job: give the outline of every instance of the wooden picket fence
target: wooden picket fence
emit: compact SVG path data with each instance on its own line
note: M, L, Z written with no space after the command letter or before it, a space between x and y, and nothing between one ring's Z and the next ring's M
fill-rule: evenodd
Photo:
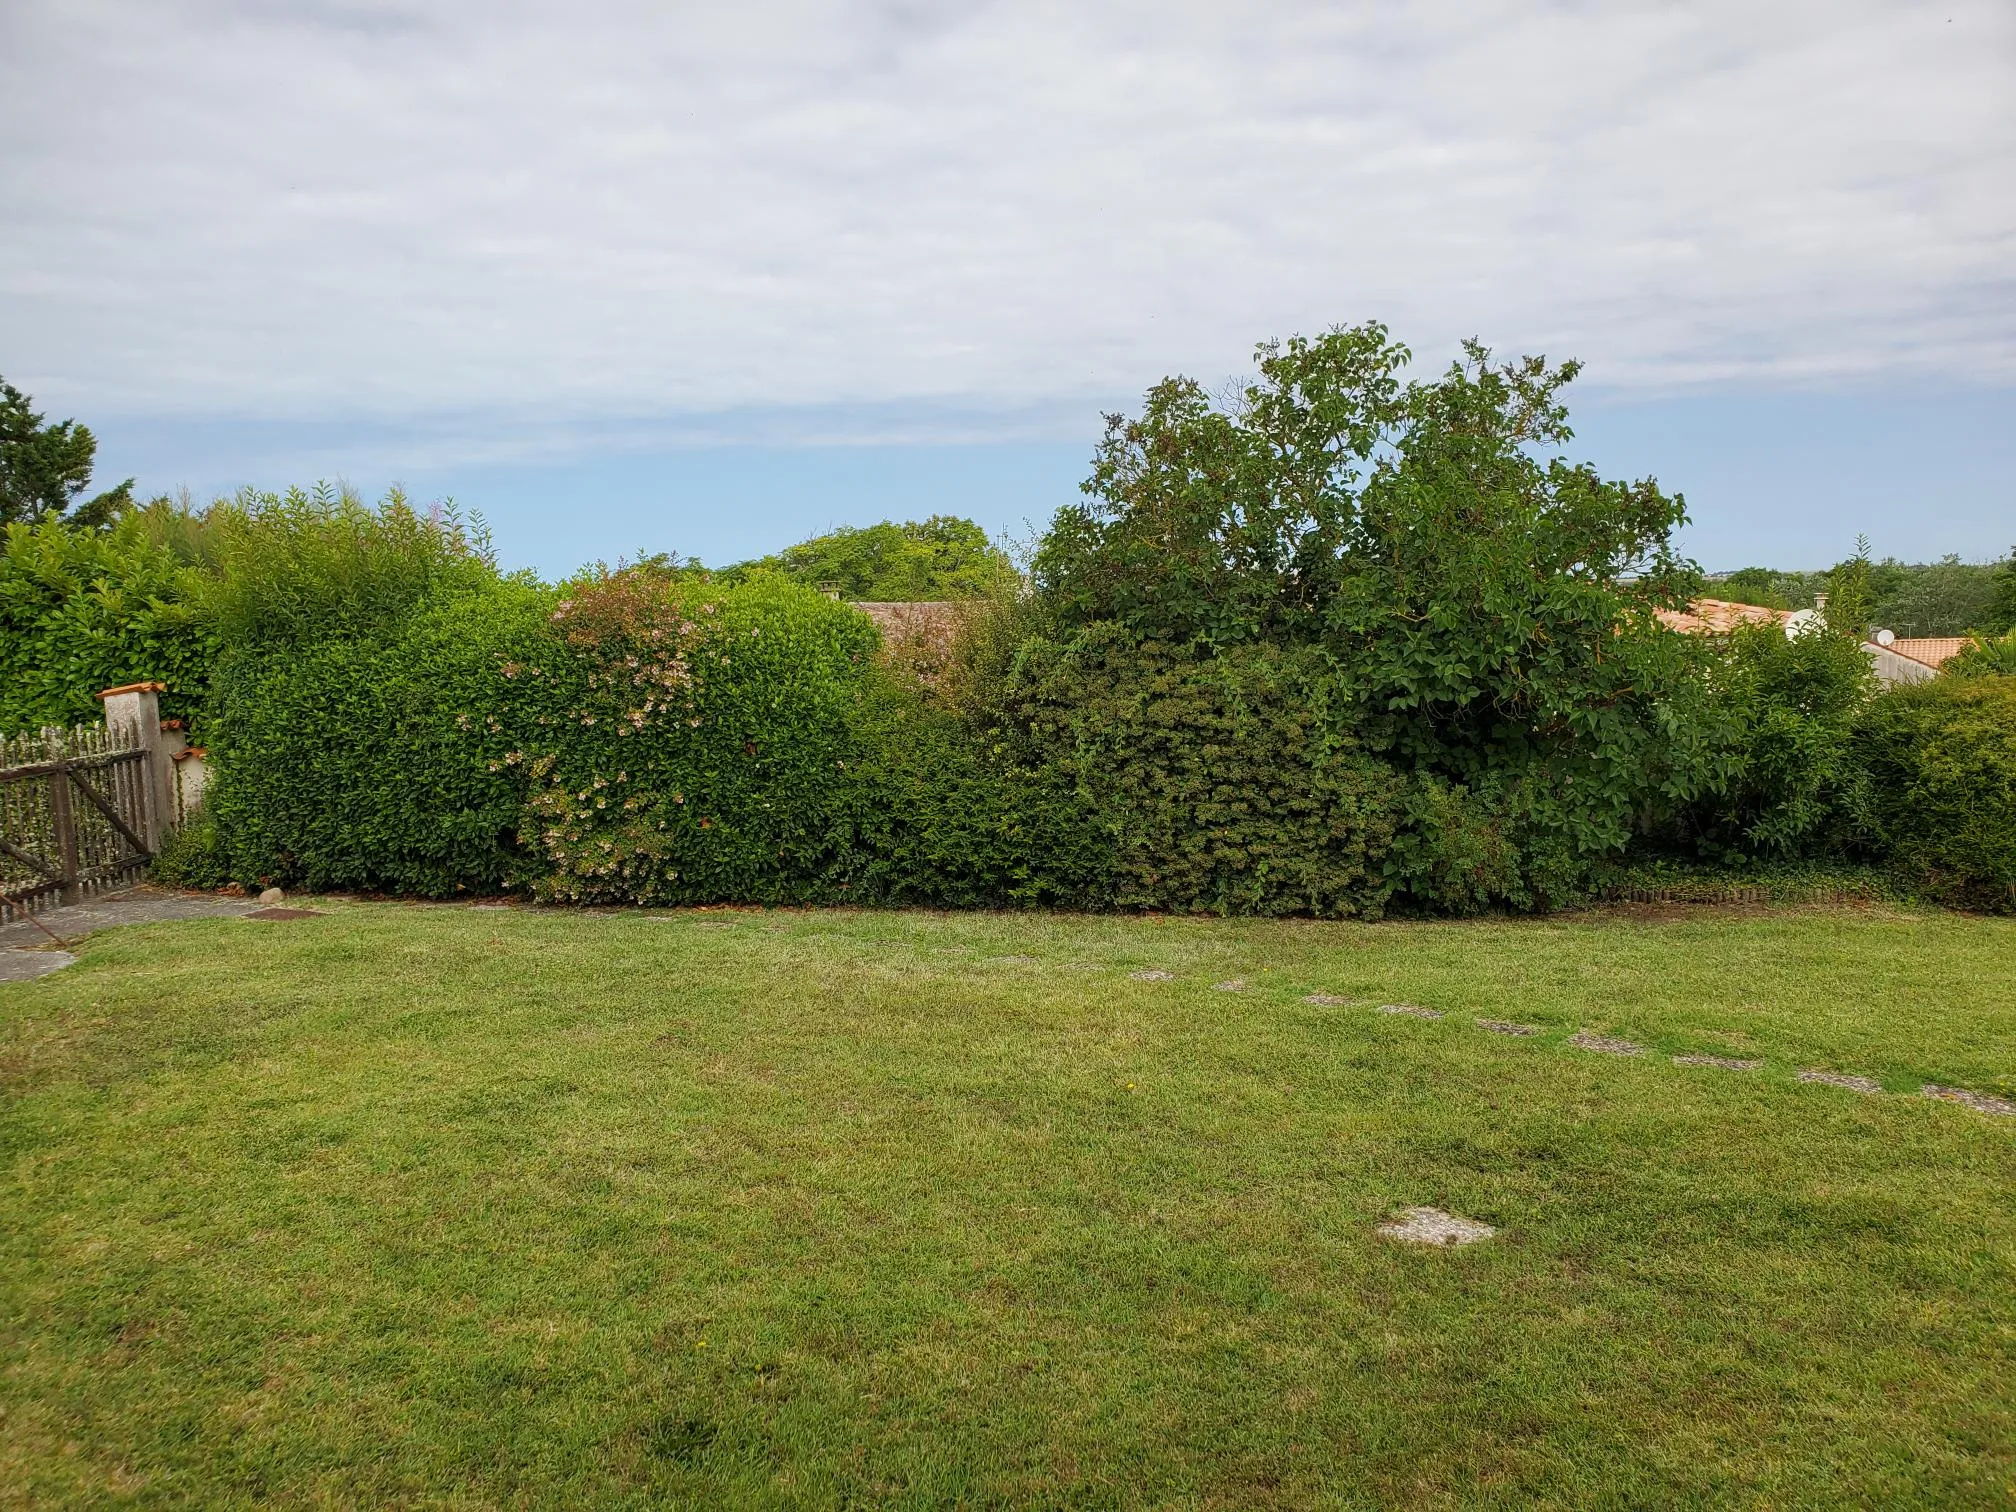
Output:
M42 907L71 902L127 884L149 864L149 751L123 747L103 725L93 725L0 739L0 922Z

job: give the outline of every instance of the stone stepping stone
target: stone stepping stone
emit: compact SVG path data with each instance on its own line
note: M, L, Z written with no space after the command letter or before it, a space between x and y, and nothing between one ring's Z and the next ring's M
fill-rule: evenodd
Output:
M1962 1089L1926 1084L1921 1089L1922 1097L1954 1103L1991 1116L2016 1116L2016 1102L1989 1095L1976 1093Z
M1645 1053L1645 1047L1624 1039L1601 1035L1586 1031L1580 1031L1566 1041L1569 1046L1593 1052L1623 1056L1637 1056Z
M1496 1231L1491 1225L1457 1216L1433 1207L1416 1207L1405 1210L1395 1218L1379 1226L1378 1233L1385 1237L1407 1243L1440 1247L1454 1247L1470 1244L1492 1237Z
M1213 990L1224 992L1244 992L1248 990L1248 982L1242 978L1236 978L1213 984Z
M1013 954L987 958L985 963L1028 965L1039 964L1039 958L1031 955L1021 954Z
M287 921L321 916L321 911L317 910L285 906L270 906L253 910L241 916L250 920L273 921Z
M1825 1085L1865 1094L1877 1094L1883 1091L1881 1083L1871 1078L1817 1069L1809 1068L1800 1070L1797 1074L1797 1080L1802 1083Z
M1174 973L1157 969L1146 969L1130 973L1130 978L1137 981L1148 982L1160 982L1176 980Z
M1682 1066L1718 1068L1727 1070L1746 1071L1758 1069L1765 1063L1760 1059L1748 1059L1702 1054L1673 1055L1671 1063Z
M1377 1010L1380 1014L1406 1016L1434 1020L1444 1018L1443 1012L1411 1004L1380 1004Z
M78 958L65 951L36 949L30 950L0 949L0 982L32 980L74 964Z
M1544 1032L1541 1026L1487 1018L1480 1018L1476 1020L1477 1027L1496 1034L1523 1037L1537 1036Z
M1308 1004L1323 1006L1352 1006L1356 1000L1349 997L1317 992L1306 995L1302 1001Z

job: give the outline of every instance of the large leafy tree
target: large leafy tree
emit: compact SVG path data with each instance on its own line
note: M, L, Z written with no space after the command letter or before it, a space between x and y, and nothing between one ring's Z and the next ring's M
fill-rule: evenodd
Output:
M72 420L50 423L32 408L30 397L0 377L0 525L34 519L52 510L74 525L100 529L132 502L132 478L81 503L77 498L89 485L95 461L96 439L89 428Z
M721 576L733 581L759 571L773 572L808 586L834 591L847 601L965 600L987 597L1016 581L1012 562L975 521L940 514L921 522L884 522L868 527L845 527L798 544L772 556L725 570Z
M1375 323L1260 348L1257 378L1228 403L1181 377L1153 388L1139 417L1112 416L1082 503L1061 511L1035 562L1038 586L1063 639L1095 633L1215 653L1251 641L1313 646L1325 657L1350 734L1412 775L1435 808L1470 824L1482 813L1530 862L1512 892L1569 887L1589 858L1618 850L1655 808L1688 800L1717 780L1718 746L1700 715L1702 649L1659 626L1655 611L1684 603L1701 581L1671 541L1686 512L1652 480L1613 482L1553 454L1573 437L1560 395L1578 368L1534 358L1503 364L1475 343L1439 378L1404 381L1409 354Z

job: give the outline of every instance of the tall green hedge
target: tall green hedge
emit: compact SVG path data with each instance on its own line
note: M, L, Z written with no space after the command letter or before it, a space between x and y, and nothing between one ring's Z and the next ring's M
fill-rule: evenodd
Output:
M732 587L632 572L572 586L554 612L551 640L514 678L517 747L503 759L524 765L529 783L524 838L543 864L535 888L543 897L582 902L797 901L823 895L847 842L844 788L854 750L850 722L865 692L877 633L864 616L818 593L768 575Z
M1865 838L1874 851L1909 871L1931 895L1961 906L2016 913L2016 677L1943 678L1890 692L1871 702L1856 731L1856 754L1867 778L1861 808Z
M150 527L156 520L145 513L126 516L108 530L83 529L54 519L8 524L0 538L0 735L94 721L100 716L94 693L107 687L142 681L162 681L169 689L162 699L163 714L199 724L218 640L199 609L203 575Z
M366 635L229 652L220 665L213 702L211 750L215 776L206 802L232 873L243 882L437 895L497 887L523 878L528 868L517 842L525 786L519 773L504 766L512 686L503 669L547 647L551 592L507 581L453 591Z
M1377 915L1394 887L1383 872L1405 783L1390 766L1363 753L1317 656L1263 644L1239 646L1217 655L1132 637L1111 625L1087 630L1063 644L1038 642L1026 649L1017 712L1034 758L1079 791L1111 857L1106 901L1122 907L1247 914Z

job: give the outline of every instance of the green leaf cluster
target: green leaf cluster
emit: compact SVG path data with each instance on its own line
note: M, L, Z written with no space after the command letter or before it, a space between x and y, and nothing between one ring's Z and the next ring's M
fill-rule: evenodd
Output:
M1928 894L1959 906L2016 913L2016 678L1989 676L1939 679L1893 691L1871 702L1856 727L1854 756L1866 776L1859 814L1864 844L1914 876Z
M1676 816L1675 831L1698 855L1726 860L1741 857L1786 859L1803 854L1839 850L1845 839L1842 819L1857 803L1863 779L1853 746L1854 725L1877 690L1872 666L1856 636L1817 630L1790 638L1776 625L1742 626L1729 635L1707 670L1713 695L1705 709L1725 759L1717 782Z
M848 601L903 602L981 599L1011 588L1020 580L1012 562L975 521L947 515L935 515L922 522L884 522L868 527L844 527L799 543L779 553L722 570L719 576L730 583L768 572Z
M510 685L503 669L547 646L551 591L506 579L444 586L392 622L376 622L360 633L311 641L233 645L219 663L209 729L214 776L206 801L236 881L431 895L500 888L525 879L526 864L518 839L525 785L521 776L501 763L513 745L502 720Z
M1189 379L1171 379L1150 391L1140 417L1111 416L1084 503L1062 512L1036 556L1036 581L1067 645L1119 635L1216 658L1242 646L1273 645L1320 669L1324 703L1361 749L1407 778L1424 828L1394 835L1418 879L1439 876L1442 836L1459 836L1472 859L1457 868L1497 900L1523 904L1572 893L1648 821L1714 787L1725 763L1701 721L1701 650L1660 627L1654 611L1686 602L1699 577L1671 545L1685 507L1650 480L1622 484L1545 453L1572 438L1559 395L1577 368L1533 359L1498 364L1478 345L1437 379L1402 381L1408 353L1375 324L1260 348L1257 379L1226 404ZM1438 899L1454 883L1423 882Z
M2003 635L1978 640L1965 647L1943 665L1941 675L1949 677L2016 676L2016 630Z
M162 713L199 726L219 641L202 608L206 584L200 548L166 505L125 513L103 530L81 529L50 515L11 521L0 533L0 735L95 721L100 717L94 694L107 687L143 681L163 681Z

